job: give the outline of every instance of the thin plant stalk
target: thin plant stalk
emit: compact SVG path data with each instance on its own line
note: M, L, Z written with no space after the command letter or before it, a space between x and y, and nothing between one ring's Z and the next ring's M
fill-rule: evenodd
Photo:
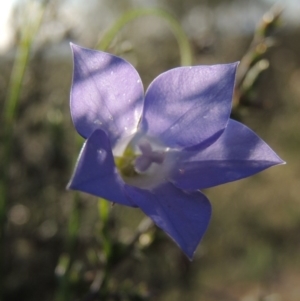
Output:
M60 277L58 289L56 293L55 300L58 301L70 300L71 298L70 284L71 284L70 278L73 264L75 259L75 253L76 247L78 243L78 234L80 225L80 221L81 203L79 193L75 193L73 198L72 209L68 223L67 236L67 258L63 267L63 275Z
M192 65L192 53L188 37L187 36L182 27L175 17L169 13L163 10L159 9L137 9L135 10L131 10L123 14L104 35L101 39L97 44L95 48L103 51L107 50L113 40L120 31L126 25L130 22L138 18L145 16L155 16L160 18L164 20L168 24L174 35L177 40L180 52L181 66L188 66Z

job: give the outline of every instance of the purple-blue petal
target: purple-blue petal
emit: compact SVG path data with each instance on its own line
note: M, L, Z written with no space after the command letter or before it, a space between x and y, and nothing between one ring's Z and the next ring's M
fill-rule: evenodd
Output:
M125 187L128 195L144 213L150 217L154 221L156 225L162 229L175 241L190 260L192 259L195 251L208 226L211 215L211 206L209 200L200 192L187 193L175 187L170 183L166 183L151 191L145 190L130 186Z
M272 166L284 163L270 147L250 129L242 124L231 119L225 131L216 142L204 150L200 151L183 151L177 159L176 166L173 171L170 179L176 187L186 190L193 190L207 188L248 177Z
M139 75L133 66L123 59L107 53L88 49L72 44L74 60L73 82L71 92L71 100L70 104L72 119L77 131L85 138L89 137L95 129L100 128L106 132L110 139L113 148L119 138L129 136L136 128L140 118L143 106L144 94L142 83Z
M166 72L157 77L150 85L145 96L145 103L140 126L141 130L152 136L161 140L165 145L175 148L184 148L202 144L202 147L206 147L215 141L223 132L227 124L230 115L237 63L223 65L205 66L183 67L173 69Z
M124 193L124 183L119 174L115 165L111 149L110 142L105 132L100 129L96 129L86 141L80 153L74 173L68 185L69 189L82 191L108 200L120 204L130 206L135 206L126 196Z

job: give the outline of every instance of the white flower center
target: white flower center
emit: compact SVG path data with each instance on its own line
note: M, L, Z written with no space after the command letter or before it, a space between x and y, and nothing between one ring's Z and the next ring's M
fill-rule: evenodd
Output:
M169 149L156 141L150 137L137 133L128 144L121 156L115 156L115 163L124 181L128 184L141 188L150 189L164 182L166 182L171 166L168 154L169 154Z

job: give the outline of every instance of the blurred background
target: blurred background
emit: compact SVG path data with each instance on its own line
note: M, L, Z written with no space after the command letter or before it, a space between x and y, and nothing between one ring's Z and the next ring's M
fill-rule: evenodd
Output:
M69 107L69 96L72 74L72 60L69 41L93 49L105 32L125 11L138 8L161 8L172 14L180 23L187 34L192 47L194 64L213 64L240 61L248 51L258 24L269 21L270 14L265 14L276 2L271 0L124 0L120 1L98 0L53 0L48 2L21 0L9 0L0 2L0 109L3 113L13 65L24 25L34 21L40 13L42 5L46 5L42 23L34 39L13 126L11 158L9 165L7 220L5 228L4 277L2 288L5 300L64 300L57 291L62 290L60 280L65 271L66 262L72 261L69 278L70 300L82 300L101 269L98 259L103 244L97 235L101 226L98 214L96 198L84 194L74 197L75 193L64 190L72 172L78 152L78 138L70 118ZM283 5L283 11L268 40L268 49L263 54L263 71L235 109L233 117L242 121L263 138L288 164L272 168L248 179L216 187L205 191L213 206L213 215L208 231L198 249L194 260L191 264L172 241L162 232L153 229L147 234L141 235L132 253L111 272L111 286L117 291L123 291L132 286L141 292L140 299L112 298L108 300L149 300L174 301L178 300L233 301L300 301L300 295L300 134L300 2L296 0L278 2ZM139 71L145 87L161 72L180 65L180 57L177 42L165 21L154 16L145 16L131 22L120 31L108 50L129 60ZM115 206L111 209L109 226L111 235L118 242L125 243L133 234L144 215L137 209ZM75 244L70 237L70 227L76 228Z

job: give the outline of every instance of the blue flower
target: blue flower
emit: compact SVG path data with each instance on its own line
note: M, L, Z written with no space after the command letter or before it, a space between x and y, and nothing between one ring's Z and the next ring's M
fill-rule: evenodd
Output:
M178 67L161 74L149 86L145 94L141 80L137 72L131 64L119 57L106 53L83 48L72 44L74 59L74 70L70 104L72 119L78 133L86 139L78 159L76 167L68 188L85 192L120 204L139 208L147 215L176 242L186 255L191 259L208 226L211 215L211 205L205 195L198 190L248 177L269 167L284 163L264 141L248 128L240 123L229 118L231 109L237 63L209 66Z

